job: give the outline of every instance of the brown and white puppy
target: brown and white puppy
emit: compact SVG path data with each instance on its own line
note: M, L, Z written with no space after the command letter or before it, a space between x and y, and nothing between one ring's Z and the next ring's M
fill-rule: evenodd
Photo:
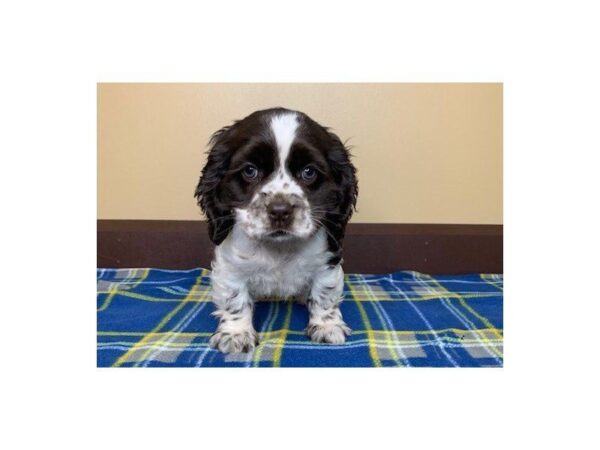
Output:
M302 113L281 108L276 108L256 112L216 132L210 140L208 158L195 193L199 205L207 216L211 240L217 245L212 266L212 299L217 309L215 314L220 320L217 330L210 340L210 345L224 352L250 352L259 341L252 323L253 302L261 300L296 300L307 304L310 316L306 332L314 342L343 343L350 330L343 321L339 306L343 297L342 242L346 225L355 207L358 190L354 167L350 161L349 152L337 136Z

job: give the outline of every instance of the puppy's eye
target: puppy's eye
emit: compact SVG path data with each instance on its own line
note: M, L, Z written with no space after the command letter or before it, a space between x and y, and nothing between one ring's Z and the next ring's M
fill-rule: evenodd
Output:
M249 164L244 167L242 171L242 175L248 180L253 180L257 178L259 173L257 167L251 164Z
M313 166L309 165L310 166L307 166L302 170L301 175L304 181L309 182L313 181L316 177L317 173L315 168Z

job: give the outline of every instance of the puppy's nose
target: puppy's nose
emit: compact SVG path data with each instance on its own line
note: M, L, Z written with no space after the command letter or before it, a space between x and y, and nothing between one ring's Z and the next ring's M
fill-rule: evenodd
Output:
M287 202L279 201L275 201L268 204L267 210L269 217L273 225L281 227L289 225L291 221L292 213L293 208L291 204Z

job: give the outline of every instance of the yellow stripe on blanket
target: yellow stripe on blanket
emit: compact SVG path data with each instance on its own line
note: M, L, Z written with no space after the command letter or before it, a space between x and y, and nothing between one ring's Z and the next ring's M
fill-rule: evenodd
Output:
M174 316L187 304L193 296L195 292L200 286L202 280L206 274L206 270L202 269L192 288L184 299L168 314L161 320L155 328L143 337L140 341L115 361L112 367L119 367L123 364L142 347L144 347L146 343L155 337L158 333L171 319ZM152 351L148 349L141 359L142 360ZM205 290L204 293L207 296L210 290Z
M499 339L503 339L502 334L484 317L479 314L471 307L467 304L460 294L449 291L435 279L431 278L434 285L440 289L441 296L449 298L456 298L462 306L470 313L477 318ZM480 336L483 342L490 344L491 342L485 333L481 333L476 328L474 331ZM501 358L503 357L503 353L499 351L492 345L488 345L489 350L497 356ZM468 320L466 316L464 320Z
M366 312L362 304L356 299L354 290L347 276L345 276L345 280L353 299L355 302L366 330L369 342L369 353L376 367L382 367L382 363L380 358L378 354L377 347L374 345L375 341L375 336Z

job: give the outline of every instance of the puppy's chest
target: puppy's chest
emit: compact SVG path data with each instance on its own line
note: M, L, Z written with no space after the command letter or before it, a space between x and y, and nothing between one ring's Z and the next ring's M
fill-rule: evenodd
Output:
M300 248L277 251L259 247L255 248L251 255L241 263L236 269L242 273L251 294L258 300L265 298L272 300L294 297L298 299L304 298L309 292L316 274L321 269L326 265L328 258L326 247L320 238Z
M247 281L249 290L257 300L264 299L274 300L279 298L284 299L292 297L305 298L311 287L316 273L325 263L325 252L306 252L281 255L263 254L257 252L249 262L249 267L246 268L248 275Z

